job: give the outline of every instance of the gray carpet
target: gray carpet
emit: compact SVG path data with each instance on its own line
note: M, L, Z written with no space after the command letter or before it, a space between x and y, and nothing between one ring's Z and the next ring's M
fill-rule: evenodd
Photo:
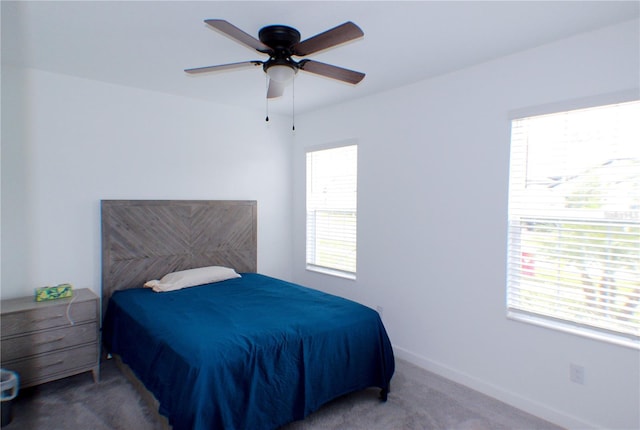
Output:
M287 425L280 430L308 430L312 429L369 430L457 429L461 430L540 429L560 429L554 425L431 373L402 360L397 360L397 369L392 381L392 390L386 403L378 401L379 389L371 389L349 395L331 402L304 420ZM110 429L135 430L157 430L160 426L153 414L111 360L103 363L101 383L94 385L90 372L21 391L19 397L12 402L13 421L2 430L106 430Z

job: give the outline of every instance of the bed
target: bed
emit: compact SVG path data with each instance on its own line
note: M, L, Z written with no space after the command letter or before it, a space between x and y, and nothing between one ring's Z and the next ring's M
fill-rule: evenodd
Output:
M290 422L302 419L331 400L348 393L371 387L379 387L382 400L386 400L394 370L394 356L386 331L376 311L346 299L256 273L256 201L141 201L103 200L102 205L103 274L103 342L107 352L116 356L129 368L139 384L157 400L160 412L175 430L234 429L274 429ZM214 265L233 268L240 276L216 282L160 293L141 287L146 281L162 278L166 273Z

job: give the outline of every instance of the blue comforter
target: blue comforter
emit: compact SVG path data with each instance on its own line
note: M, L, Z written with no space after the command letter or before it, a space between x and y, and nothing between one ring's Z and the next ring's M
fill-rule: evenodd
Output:
M325 403L344 394L369 387L379 387L387 392L394 369L394 357L388 336L377 312L354 302L294 284L257 274L246 273L240 278L161 294L142 288L115 292L109 302L103 325L103 341L108 351L119 355L160 402L160 413L166 416L175 430L248 429L272 429L305 417Z

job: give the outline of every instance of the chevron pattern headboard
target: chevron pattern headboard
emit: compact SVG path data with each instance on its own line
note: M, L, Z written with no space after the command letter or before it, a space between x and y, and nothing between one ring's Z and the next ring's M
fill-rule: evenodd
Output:
M234 268L238 272L257 272L257 208L256 201L149 200L102 200L101 205L102 229L102 301L104 310L114 290L141 287L147 280L158 279L170 272L212 265L220 265Z

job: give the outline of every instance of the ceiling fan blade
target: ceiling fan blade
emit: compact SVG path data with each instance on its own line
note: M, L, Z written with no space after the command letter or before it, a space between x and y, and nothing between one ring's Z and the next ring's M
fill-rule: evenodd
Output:
M260 61L247 61L243 62L232 63L220 65L186 69L184 71L190 74L195 74L211 72L216 72L226 70L230 70L246 68L258 66L262 66L264 64Z
M270 78L267 94L267 98L271 99L272 98L276 98L282 96L284 92L286 86L287 85L280 82L275 81L271 79Z
M259 40L235 26L227 21L219 19L207 19L203 21L213 28L221 32L227 36L243 44L260 52L267 53L272 49L265 45Z
M299 43L293 47L293 54L297 56L304 56L339 45L344 43L364 36L363 32L357 25L352 22L345 22L345 23L324 32L316 35Z
M311 60L303 60L299 62L299 67L301 70L323 76L352 84L357 84L365 77L364 73L359 72L324 63Z

